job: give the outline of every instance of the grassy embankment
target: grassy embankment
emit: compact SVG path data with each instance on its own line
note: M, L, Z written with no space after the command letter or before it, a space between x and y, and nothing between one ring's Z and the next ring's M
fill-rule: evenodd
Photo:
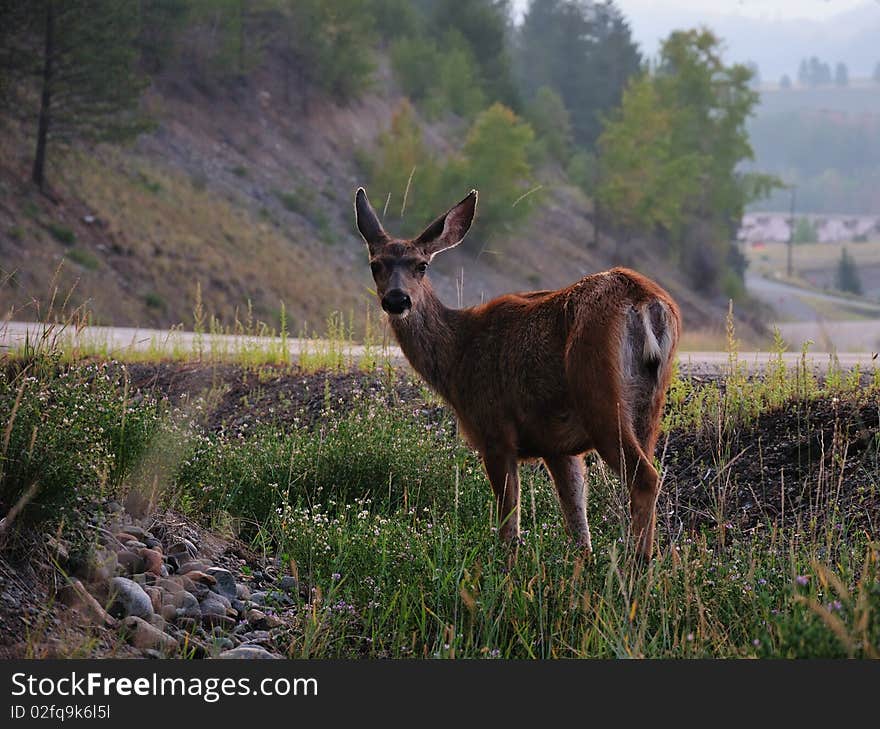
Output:
M658 458L668 486L660 507L658 557L645 571L636 566L629 547L627 499L610 471L596 462L590 469L590 510L595 554L586 562L564 537L551 483L540 466L523 467L523 542L515 558L495 540L490 493L477 458L457 437L452 415L427 396L420 407L401 401L395 393L400 374L386 368L381 389L367 390L344 408L333 394L330 373L349 364L332 354L315 356L312 367L329 366L320 412L298 424L274 422L271 409L239 428L209 429L203 424L217 393L209 391L180 407L155 390L132 389L125 367L69 360L50 347L5 361L0 380L2 503L25 505L14 521L17 528L80 530L76 514L82 504L146 488L162 507L170 507L276 555L312 587L311 600L300 605L289 648L291 657L783 657L880 655L880 547L876 535L879 449L878 422L834 422L829 439L810 413L876 407L880 376L833 370L819 383L806 366L791 371L776 360L759 379L746 377L731 336L729 367L721 382L674 381ZM736 475L743 460L762 459L779 435L760 424L775 413L786 413L798 436L787 483L774 492L772 472L743 484ZM668 480L677 472L701 474L690 503ZM750 520L734 512L732 495L742 490L757 492ZM300 367L247 363L257 377L302 374ZM371 359L362 366L375 375L378 365Z

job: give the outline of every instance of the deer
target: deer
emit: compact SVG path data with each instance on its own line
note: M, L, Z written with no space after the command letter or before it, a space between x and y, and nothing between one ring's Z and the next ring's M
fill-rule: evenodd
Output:
M636 557L644 563L652 558L660 479L653 461L665 399L681 328L679 306L663 288L638 272L621 267L586 276L565 288L506 294L470 308L447 308L433 291L427 271L435 256L462 243L475 217L478 195L475 189L410 240L387 234L362 187L355 193L356 226L367 247L376 295L403 354L417 373L456 412L459 434L479 453L495 498L499 537L504 543L520 544L520 462L542 460L554 483L567 532L587 557L593 551L587 513L588 490L583 455L595 451L629 490L631 527Z

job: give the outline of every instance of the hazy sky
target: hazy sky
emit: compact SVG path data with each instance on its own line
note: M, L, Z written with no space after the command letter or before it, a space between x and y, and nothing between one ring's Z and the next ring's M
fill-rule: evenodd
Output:
M704 0L616 0L616 4L630 17L637 16L640 11L658 11L665 9L676 11L693 11L716 14L729 14L749 17L780 18L791 19L795 18L822 19L854 7L865 4L867 0L715 0L711 2ZM513 0L514 7L521 13L527 5L529 0Z
M659 42L675 29L707 25L723 39L726 61L757 62L764 80L778 80L782 74L795 74L801 59L814 55L833 65L839 61L846 63L852 77L869 77L880 58L880 0L614 0L629 22L634 39L647 57L653 57L658 50ZM528 0L513 0L513 6L521 13L528 6Z
M762 18L782 18L789 19L798 18L821 19L864 4L866 0L716 0L709 2L702 0L617 0L616 4L630 17L638 16L639 11L667 9L709 12L713 14L728 14Z

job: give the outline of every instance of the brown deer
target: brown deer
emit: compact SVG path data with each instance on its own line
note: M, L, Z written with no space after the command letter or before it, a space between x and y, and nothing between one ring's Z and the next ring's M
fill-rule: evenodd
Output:
M413 367L455 410L463 436L480 453L497 502L501 539L518 543L520 528L519 460L541 458L555 482L567 529L584 551L592 550L586 511L587 492L582 454L595 450L629 488L633 532L638 557L651 558L659 480L653 461L658 429L680 330L680 313L672 297L656 284L632 270L620 268L588 276L563 289L503 295L477 307L450 310L436 297L426 273L434 255L458 245L468 232L476 211L477 194L475 190L428 226L418 237L408 240L393 238L384 230L362 187L355 197L356 224L368 247L376 292L402 350Z

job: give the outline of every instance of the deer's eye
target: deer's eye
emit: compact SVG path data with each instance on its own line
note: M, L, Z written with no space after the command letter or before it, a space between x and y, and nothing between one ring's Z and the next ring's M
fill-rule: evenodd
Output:
M428 268L428 264L425 262L419 262L416 267L416 271L421 275L422 275L426 272Z
M381 262L377 261L371 261L370 266L371 270L374 276L378 275L382 272L383 266Z

